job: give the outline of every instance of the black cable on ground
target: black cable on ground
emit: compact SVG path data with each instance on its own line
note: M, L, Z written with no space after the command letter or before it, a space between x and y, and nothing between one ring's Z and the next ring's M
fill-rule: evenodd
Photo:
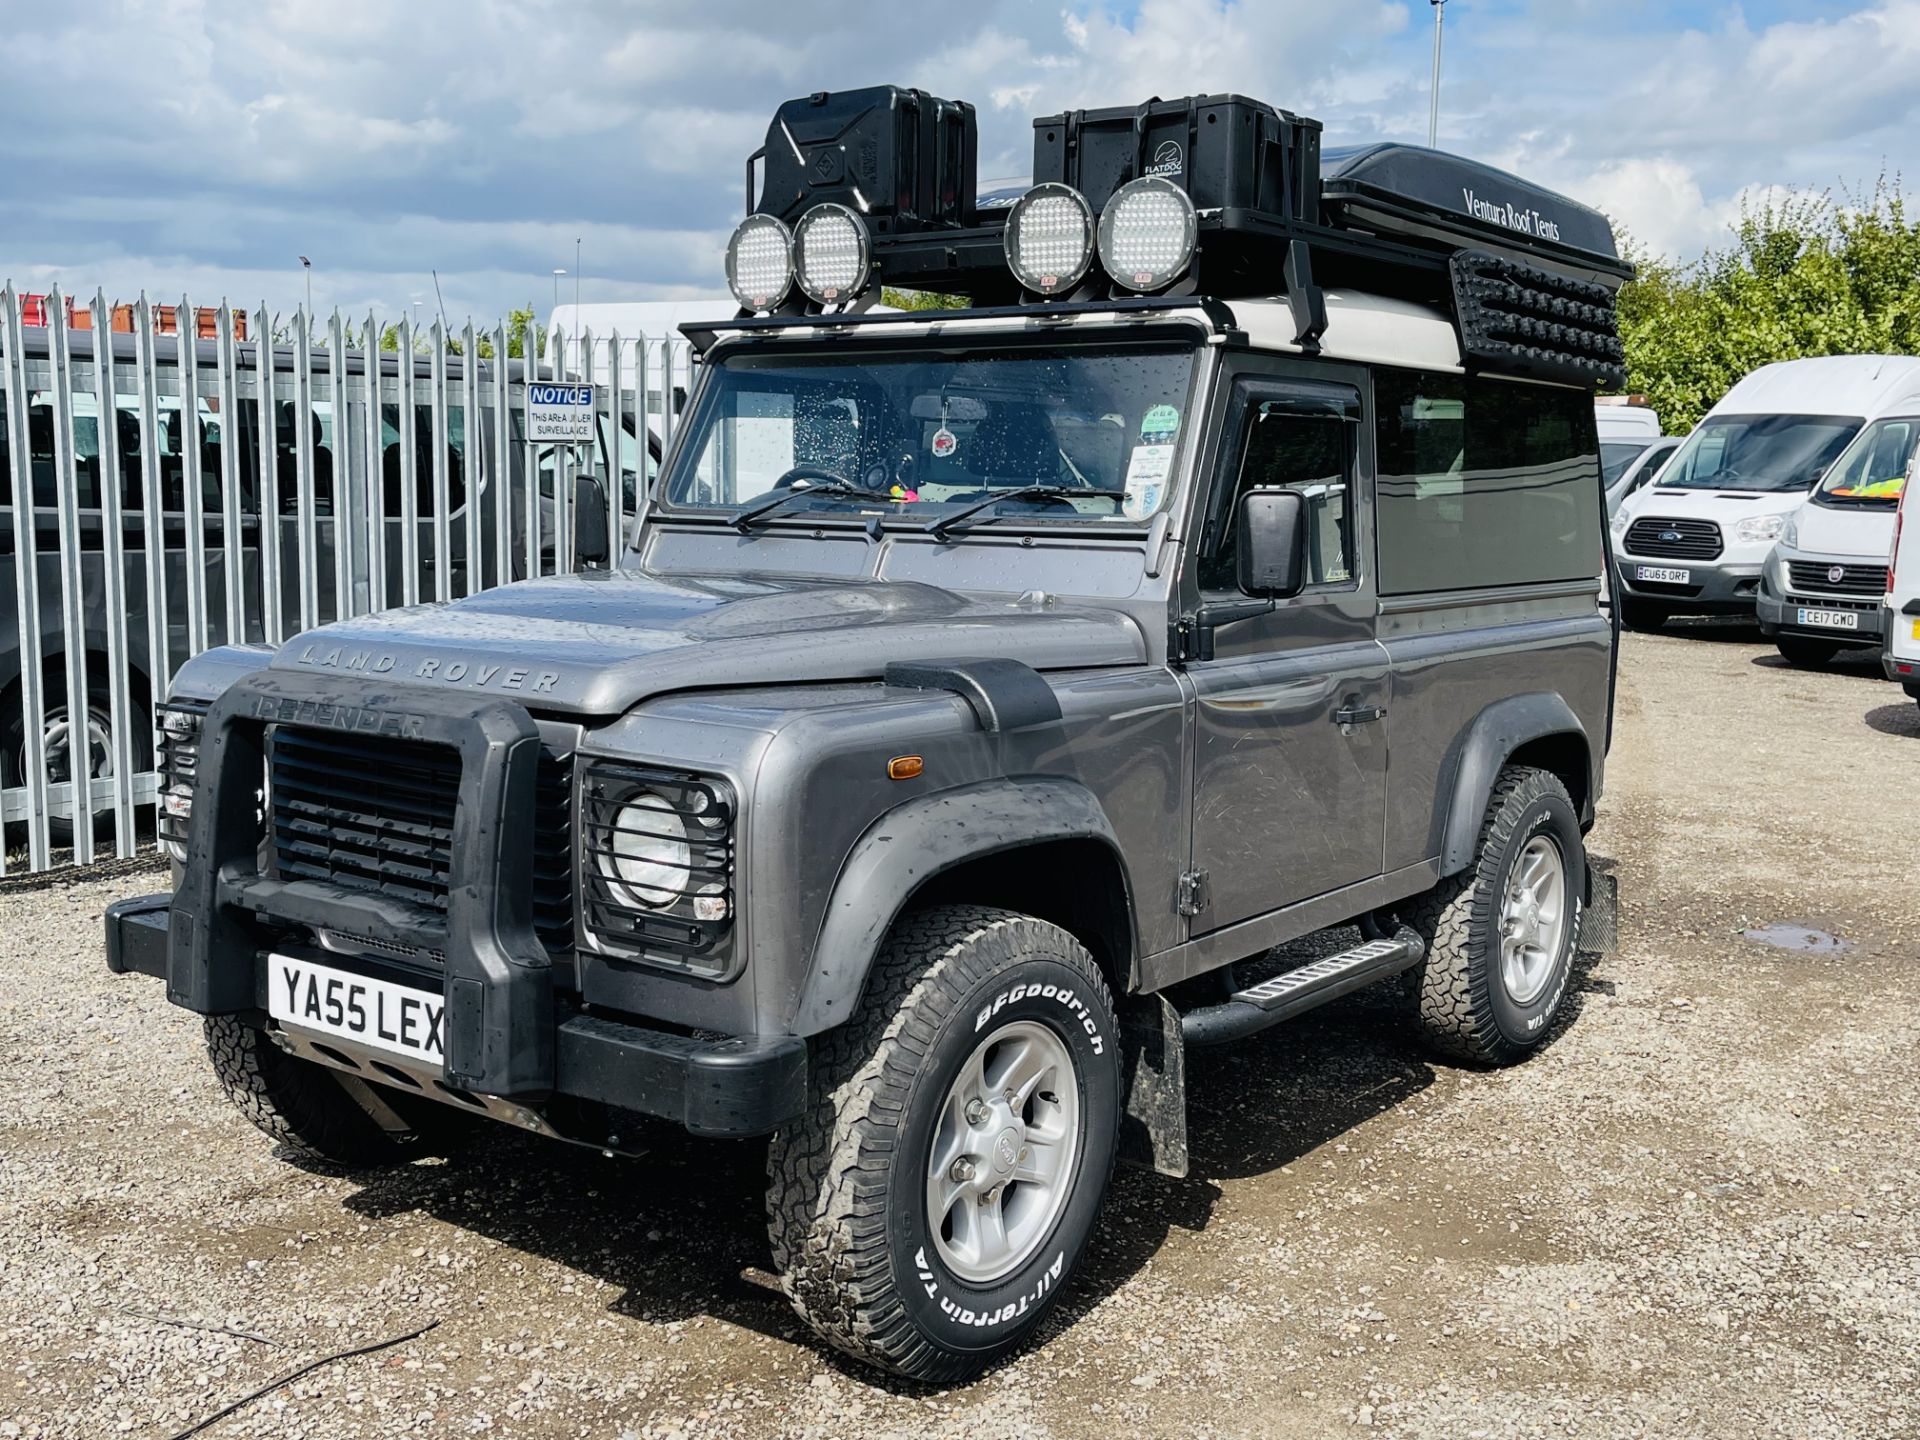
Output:
M405 1333L362 1346L333 1353L315 1360L280 1377L172 1436L169 1440L186 1440L233 1414L247 1405L270 1394L274 1391L336 1361L364 1356L408 1342L436 1328L440 1321L434 1320Z

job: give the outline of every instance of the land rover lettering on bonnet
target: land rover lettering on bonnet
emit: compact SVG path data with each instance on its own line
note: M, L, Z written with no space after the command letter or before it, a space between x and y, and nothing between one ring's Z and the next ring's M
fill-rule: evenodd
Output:
M163 715L168 809L182 821L173 891L111 909L109 965L164 977L170 1000L203 1016L213 1068L253 1119L296 1154L367 1167L472 1138L472 1115L618 1153L661 1119L708 1137L767 1136L769 1250L791 1302L827 1343L895 1373L942 1382L973 1376L1031 1337L1083 1264L1116 1160L1186 1173L1186 1050L1238 1040L1369 984L1393 981L1437 1053L1476 1065L1520 1062L1555 1033L1577 949L1605 946L1614 894L1585 858L1611 727L1615 633L1599 608L1604 504L1592 392L1621 378L1613 295L1628 273L1602 216L1509 174L1408 146L1324 149L1318 122L1230 94L1038 118L1031 190L980 197L971 106L888 86L783 104L749 167L748 213L723 257L740 315L686 330L699 358L689 404L619 565L323 626L280 648L211 651L181 668ZM902 313L873 307L884 285L967 297L959 309Z

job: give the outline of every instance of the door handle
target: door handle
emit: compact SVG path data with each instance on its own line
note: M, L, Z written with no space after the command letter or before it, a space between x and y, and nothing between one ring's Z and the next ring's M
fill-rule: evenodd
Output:
M1332 717L1333 723L1345 727L1356 724L1376 722L1386 717L1387 712L1385 707L1375 705L1367 706L1357 706L1349 705L1336 710Z

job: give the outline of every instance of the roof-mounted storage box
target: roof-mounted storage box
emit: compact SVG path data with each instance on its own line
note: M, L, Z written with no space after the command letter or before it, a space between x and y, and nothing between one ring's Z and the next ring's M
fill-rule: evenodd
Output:
M1120 186L1141 176L1158 175L1183 186L1197 209L1251 209L1301 221L1318 218L1321 123L1284 112L1246 97L1228 94L1149 101L1138 106L1068 112L1035 120L1033 180L1067 183L1082 193L1097 213Z
M861 214L875 233L904 233L969 225L974 222L977 160L977 122L972 105L946 100L916 89L882 86L838 92L820 92L781 104L769 128L766 143L747 160L748 211L772 215L791 224L816 203L835 201ZM754 184L756 163L764 161L764 178L757 197Z

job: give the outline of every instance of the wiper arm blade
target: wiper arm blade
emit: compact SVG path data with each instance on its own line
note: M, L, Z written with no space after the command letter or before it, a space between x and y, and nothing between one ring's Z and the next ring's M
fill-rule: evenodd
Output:
M956 530L983 512L1003 502L1027 498L1104 498L1123 503L1127 498L1126 491L1117 489L1062 485L1055 483L1038 483L1004 490L977 501L952 514L928 523L925 532L938 540L945 540Z
M733 517L731 524L743 534L748 532L756 521L799 499L820 496L861 499L893 504L895 496L848 483L822 483L803 486L797 485L781 491Z

